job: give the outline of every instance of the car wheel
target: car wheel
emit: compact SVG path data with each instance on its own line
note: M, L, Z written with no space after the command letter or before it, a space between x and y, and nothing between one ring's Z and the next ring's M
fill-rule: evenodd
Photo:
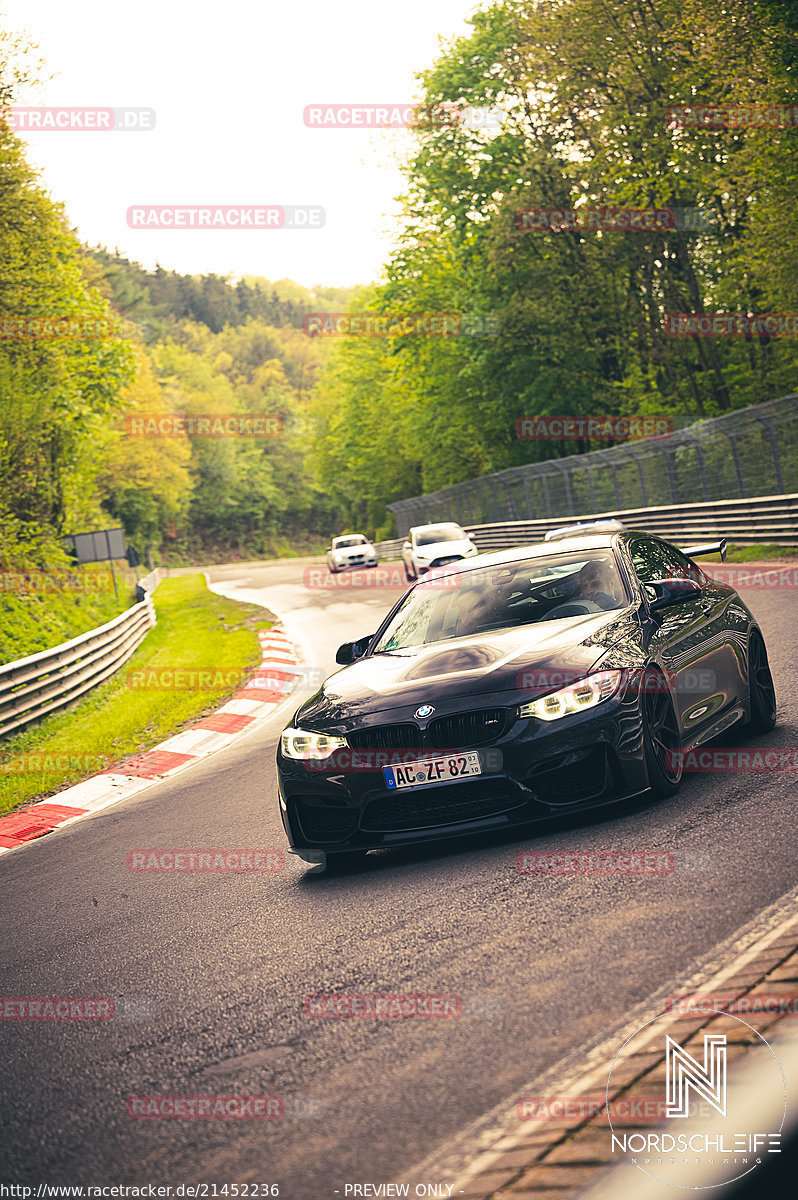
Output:
M334 574L338 573L338 569L334 566L328 564L328 569L330 574L334 575Z
M410 570L406 562L404 564L405 575L405 579L407 583L413 582L417 575L411 574Z
M658 672L648 672L643 675L643 730L644 752L651 790L658 799L673 795L681 783L682 763L673 757L680 751L681 740L677 716L663 675Z
M763 733L773 729L776 723L776 696L765 645L760 633L753 631L750 638L748 659L749 677L750 717L745 729L752 733Z

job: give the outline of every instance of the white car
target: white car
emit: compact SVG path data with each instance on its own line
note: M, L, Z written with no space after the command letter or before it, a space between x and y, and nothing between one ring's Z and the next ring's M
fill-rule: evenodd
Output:
M448 563L477 555L478 549L466 531L460 526L454 523L442 523L431 525L419 526L411 528L402 549L402 559L404 564L406 579L410 582L429 569L442 566Z
M334 574L347 569L364 566L369 567L376 567L378 563L377 553L373 544L360 534L353 534L340 536L332 539L331 544L326 553L326 558L329 571Z

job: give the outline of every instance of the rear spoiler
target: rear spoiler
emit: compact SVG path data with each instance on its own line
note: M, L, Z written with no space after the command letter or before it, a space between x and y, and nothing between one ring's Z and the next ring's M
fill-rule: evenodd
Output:
M721 561L725 561L727 550L727 543L726 539L720 539L719 541L694 545L686 547L679 547L682 553L691 558L697 557L710 554L720 554Z

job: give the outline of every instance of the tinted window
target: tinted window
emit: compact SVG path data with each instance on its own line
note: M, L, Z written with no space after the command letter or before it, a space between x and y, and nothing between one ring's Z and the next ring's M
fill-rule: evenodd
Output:
M332 544L333 548L341 548L357 546L366 544L366 539L361 535L353 535L355 536L341 537L334 539Z
M674 547L653 538L638 538L630 543L630 552L639 580L645 584L676 577L689 577L701 582L702 573L687 557Z

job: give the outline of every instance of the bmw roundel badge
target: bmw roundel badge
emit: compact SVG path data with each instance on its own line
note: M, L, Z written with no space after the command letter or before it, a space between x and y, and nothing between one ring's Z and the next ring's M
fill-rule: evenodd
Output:
M421 706L415 711L414 716L417 718L425 718L431 716L435 710L433 706L426 704Z

